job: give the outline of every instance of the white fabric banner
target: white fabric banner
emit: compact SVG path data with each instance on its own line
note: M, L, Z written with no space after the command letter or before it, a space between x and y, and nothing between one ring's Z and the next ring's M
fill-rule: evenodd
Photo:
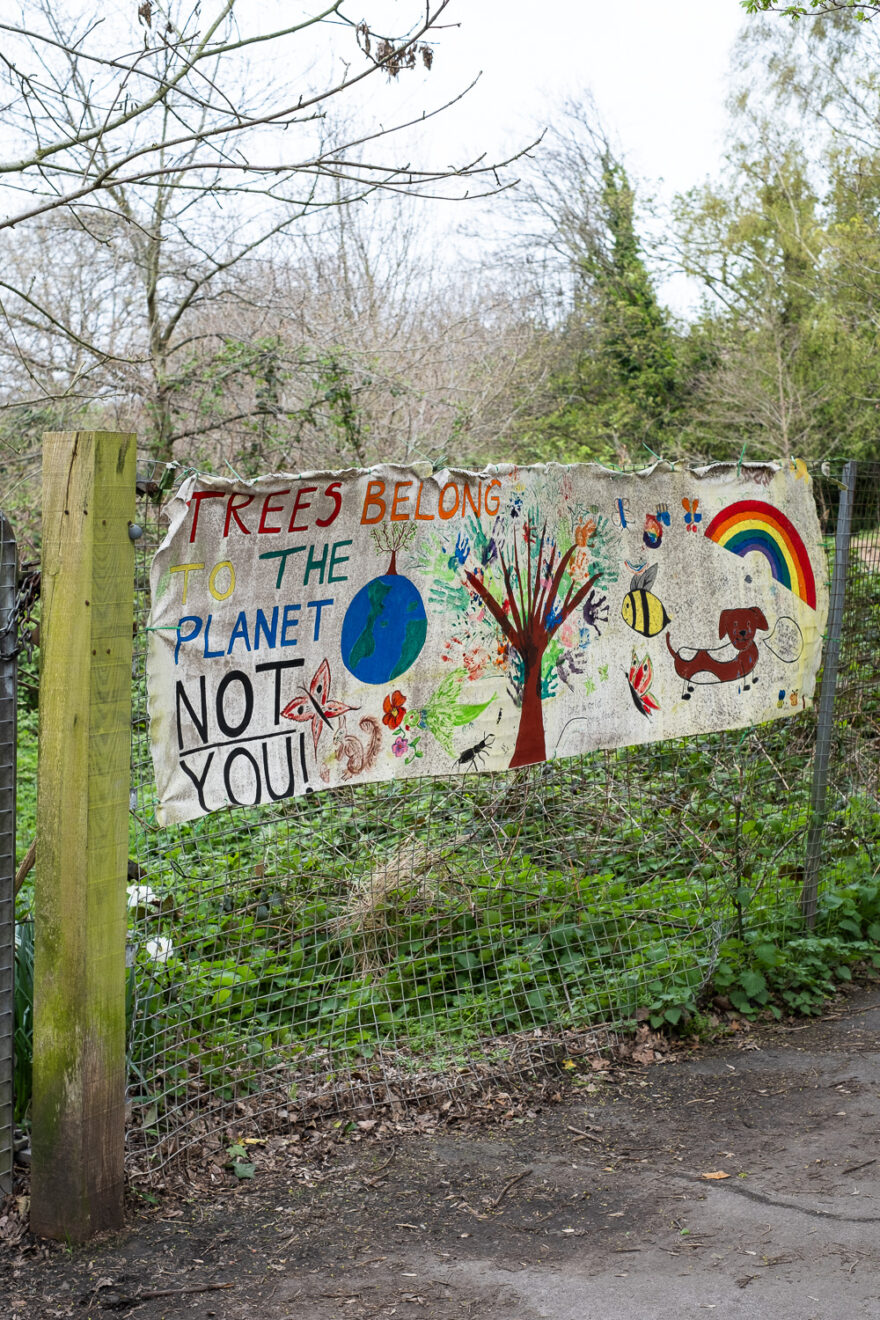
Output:
M169 506L170 528L153 562L148 681L150 732L162 824L189 820L230 804L251 805L358 782L504 769L605 748L746 726L800 712L812 700L827 609L826 564L809 476L802 462L784 466L745 464L679 472L664 464L632 475L590 466L491 467L480 473L384 466L368 470L267 476L251 482L189 475Z

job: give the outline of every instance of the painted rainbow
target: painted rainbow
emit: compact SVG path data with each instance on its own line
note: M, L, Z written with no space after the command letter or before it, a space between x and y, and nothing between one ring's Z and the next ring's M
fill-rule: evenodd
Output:
M786 515L766 502L754 500L742 500L725 507L711 521L704 532L707 538L740 557L754 551L762 554L769 564L773 578L791 591L812 608L816 608L816 586L812 566L801 536Z

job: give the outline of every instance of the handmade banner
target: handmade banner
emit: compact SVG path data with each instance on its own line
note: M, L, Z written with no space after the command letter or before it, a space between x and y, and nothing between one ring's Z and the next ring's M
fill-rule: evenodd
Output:
M801 463L675 471L665 464L631 475L585 466L491 467L480 473L385 466L369 470L268 476L252 482L196 475L187 478L169 507L170 529L153 562L148 684L150 727L161 823L186 821L230 804L251 806L356 782L506 769L605 748L746 726L800 712L812 700L827 606L826 568L809 476Z

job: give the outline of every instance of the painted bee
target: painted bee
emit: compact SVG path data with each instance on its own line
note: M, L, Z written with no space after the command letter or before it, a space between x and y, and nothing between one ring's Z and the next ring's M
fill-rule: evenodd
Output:
M669 617L662 602L650 590L656 578L659 565L655 564L632 576L630 592L624 597L621 613L625 623L635 631L645 637L652 637L660 633L670 621Z

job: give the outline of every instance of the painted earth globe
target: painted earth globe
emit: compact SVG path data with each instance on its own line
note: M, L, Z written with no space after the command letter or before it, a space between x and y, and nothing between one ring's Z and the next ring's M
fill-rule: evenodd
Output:
M372 580L355 595L347 609L342 626L341 649L343 662L348 671L366 684L385 685L398 678L410 668L420 654L426 638L427 624L426 612L420 593L410 580L396 573L389 573Z

